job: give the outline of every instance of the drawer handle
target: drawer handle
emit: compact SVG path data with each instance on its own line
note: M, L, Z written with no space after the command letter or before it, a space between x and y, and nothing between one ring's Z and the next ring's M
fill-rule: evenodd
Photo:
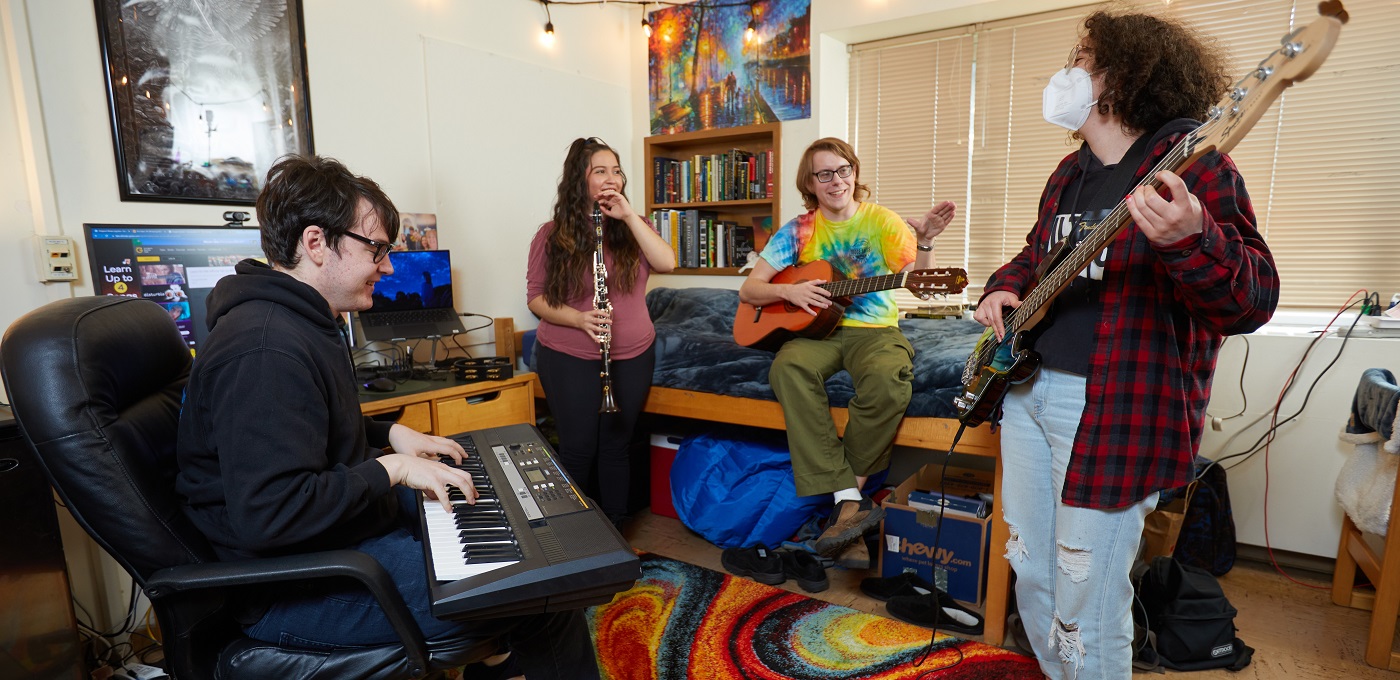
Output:
M479 404L495 400L501 396L502 392L494 392L486 394L476 395L464 398L465 403L473 405Z
M19 461L14 458L4 458L0 460L0 473L8 472L17 469L19 466Z

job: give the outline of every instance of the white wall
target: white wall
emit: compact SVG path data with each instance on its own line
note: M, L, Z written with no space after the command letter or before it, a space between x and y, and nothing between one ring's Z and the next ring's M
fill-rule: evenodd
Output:
M641 43L639 10L631 6L555 8L556 41L548 47L539 40L545 16L537 3L490 0L303 0L315 151L342 159L353 171L376 179L402 211L438 213L441 246L465 255L457 259L459 309L491 315L509 315L533 325L524 303L524 253L537 226L546 220L568 138L598 134L596 110L622 119L608 122L616 132L606 137L627 158L634 155L629 112L637 108L630 86L635 70L633 43ZM229 206L120 202L92 0L0 0L0 207L0 328L47 300L91 293L90 281L45 285L37 281L30 238L36 231L67 234L82 242L82 223L217 224ZM527 125L518 107L551 102L551 84L574 81L602 84L586 96L561 97L539 113L552 125L549 134L564 141L554 150L532 154L475 154L469 134L435 141L430 134L426 47L430 43L459 47L500 61L522 77L509 88L473 89L487 75L464 68L444 85L468 93L473 134L501 145L540 137L539 119ZM65 546L75 592L104 627L124 613L127 589L121 570L97 551L64 514ZM511 176L513 183L491 183L489 195L440 170L451 165L479 177ZM493 336L483 330L473 340L486 343ZM501 282L499 286L473 286L476 281ZM476 219L485 210L495 219Z

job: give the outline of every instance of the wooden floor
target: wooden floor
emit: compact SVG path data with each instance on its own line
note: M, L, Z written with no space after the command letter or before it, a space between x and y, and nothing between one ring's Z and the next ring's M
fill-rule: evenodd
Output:
M1330 599L1330 576L1304 571L1290 571L1290 576L1320 588L1310 588L1288 581L1267 564L1241 561L1220 580L1227 596L1239 612L1236 621L1239 637L1256 650L1251 665L1239 674L1222 670L1191 673L1190 678L1245 680L1257 679L1328 680L1339 678L1400 680L1400 674L1366 666L1362 656L1370 612L1333 605ZM625 534L635 548L723 572L720 562L721 550L684 527L679 521L643 511L626 527ZM884 616L883 604L860 593L858 585L861 579L874 574L832 569L827 572L832 585L828 591L808 595L854 609ZM780 586L795 592L803 592L791 581Z

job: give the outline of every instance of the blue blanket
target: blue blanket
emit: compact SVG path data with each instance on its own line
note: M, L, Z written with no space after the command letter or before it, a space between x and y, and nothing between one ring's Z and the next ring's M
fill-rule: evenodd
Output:
M770 352L739 346L733 339L733 322L738 306L737 290L703 288L657 288L646 293L647 306L656 328L656 365L652 384L658 386L766 400L777 399L768 383L768 372L774 355ZM915 349L913 395L905 415L917 417L957 417L951 400L961 392L961 370L983 329L977 322L961 319L902 319L899 326ZM846 407L854 393L849 373L840 371L826 382L831 406Z

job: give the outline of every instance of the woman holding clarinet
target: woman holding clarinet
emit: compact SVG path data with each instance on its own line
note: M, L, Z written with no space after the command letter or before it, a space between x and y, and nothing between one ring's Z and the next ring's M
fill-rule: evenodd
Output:
M537 332L537 370L557 427L559 456L571 478L583 489L595 489L600 507L620 529L629 509L630 468L629 445L650 386L654 363L654 331L644 299L650 272L669 273L677 264L672 249L630 205L624 194L627 182L617 153L597 137L576 139L568 148L550 221L540 227L530 246L527 274L527 306L541 320Z

